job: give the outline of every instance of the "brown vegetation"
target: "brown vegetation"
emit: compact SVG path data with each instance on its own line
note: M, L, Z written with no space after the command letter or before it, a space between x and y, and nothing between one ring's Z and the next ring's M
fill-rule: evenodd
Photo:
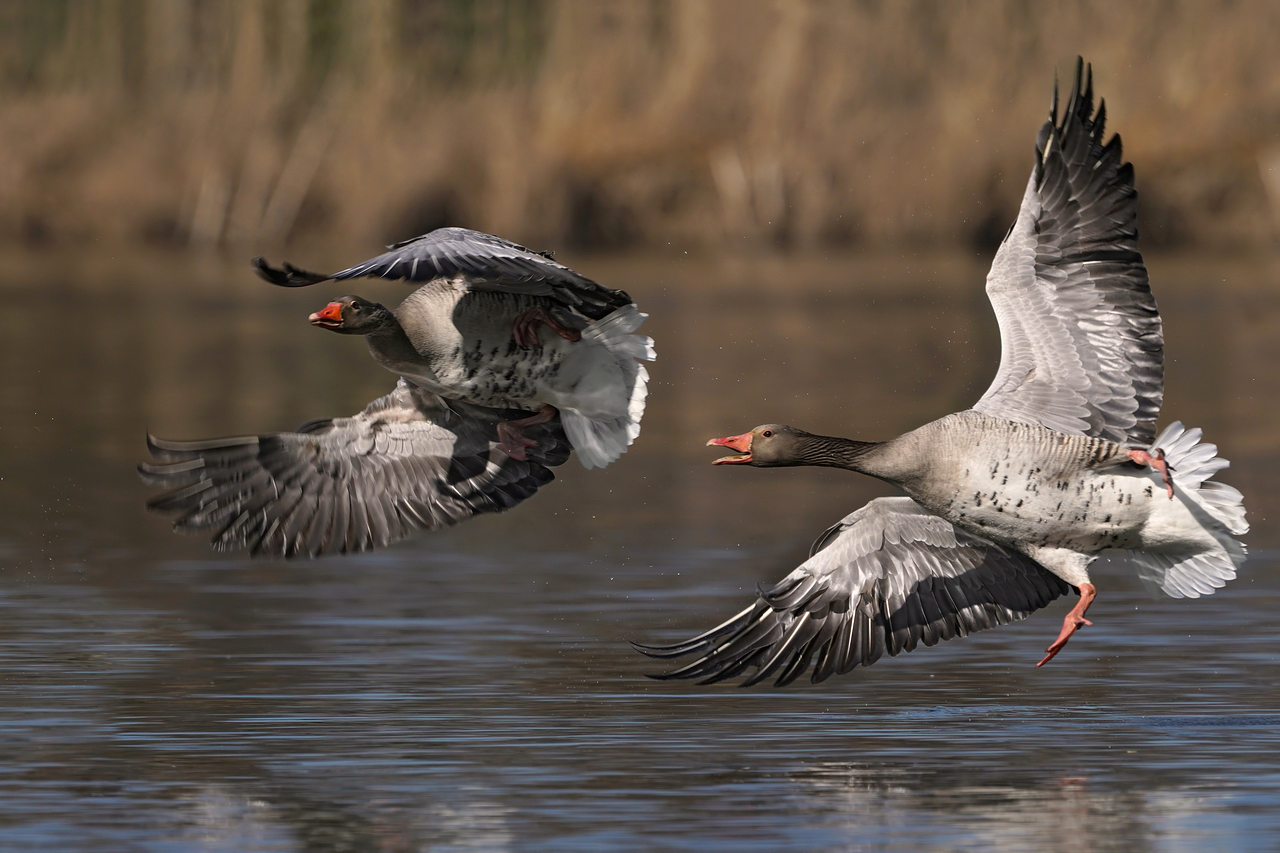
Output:
M1212 3L1036 3L1019 0L836 2L460 0L13 0L0 6L0 240L56 244L71 241L275 245L297 238L373 245L451 222L543 245L826 246L989 243L1002 235L1024 187L1036 127L1047 107L1053 71L1066 78L1077 52L1094 63L1097 85L1138 169L1145 237L1164 244L1261 245L1273 243L1280 218L1280 6L1267 0Z

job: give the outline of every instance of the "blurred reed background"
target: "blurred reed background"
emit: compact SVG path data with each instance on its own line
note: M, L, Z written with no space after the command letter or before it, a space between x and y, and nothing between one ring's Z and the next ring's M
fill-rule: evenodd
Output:
M714 541L724 478L682 480L689 465L708 469L706 438L781 418L824 432L886 437L972 403L990 380L1000 341L981 284L993 250L1017 211L1055 71L1068 87L1077 53L1089 60L1138 176L1143 240L1169 340L1167 415L1207 428L1237 465L1229 479L1250 494L1255 545L1268 540L1266 488L1280 453L1280 302L1276 298L1280 155L1280 5L1254 0L1233 3L813 2L556 2L552 0L0 0L0 289L8 298L0 354L0 535L44 535L48 520L30 520L32 505L126 543L169 535L139 508L147 492L132 473L147 430L176 439L286 429L313 418L352 413L389 389L392 379L354 344L311 329L305 316L350 285L291 292L265 286L248 268L254 253L316 269L340 269L395 241L450 223L490 231L529 245L637 298L659 347L643 438L606 478L559 470L570 488L611 490L627 475L667 484L655 507L683 494L692 526ZM814 489L790 501L798 519L827 522ZM405 289L366 283L356 290L390 302Z
M1077 52L1093 63L1139 175L1145 246L1273 247L1280 225L1280 6L1268 0L1229 2L811 2L492 0L4 0L0 10L0 243L265 247L312 240L368 247L449 223L488 230L541 246L616 249L637 247L822 249L936 245L988 247L1001 238L1021 195L1031 156L1032 121L1045 113L1053 71L1065 78Z
M30 851L692 850L1273 851L1280 833L1279 667L1280 440L1280 2L1165 2L630 0L0 0L0 686L0 849ZM713 469L706 439L782 419L820 433L884 440L977 400L999 364L1000 334L980 283L1023 193L1055 71L1068 87L1077 53L1088 59L1137 173L1143 244L1168 341L1165 415L1203 428L1234 466L1221 477L1248 496L1251 558L1236 582L1206 601L1147 603L1126 570L1102 569L1096 626L1047 669L1032 666L1064 609L823 683L777 691L653 683L627 641L672 642L723 619L796 565L821 529L891 487L841 471ZM380 246L450 223L519 240L637 298L658 348L640 440L604 472L569 463L528 503L371 554L289 563L216 553L143 509L153 490L135 475L147 432L176 439L268 432L358 411L395 383L357 341L311 328L307 315L349 290L393 304L410 291L403 284L366 281L287 291L258 281L247 263L254 253L330 271L372 256Z

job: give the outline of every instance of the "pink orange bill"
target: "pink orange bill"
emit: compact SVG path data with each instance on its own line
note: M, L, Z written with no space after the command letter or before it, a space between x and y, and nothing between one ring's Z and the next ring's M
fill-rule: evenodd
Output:
M338 302L332 302L320 311L312 314L308 318L313 325L342 324L342 304Z
M707 442L707 446L723 446L738 451L740 455L724 457L714 460L712 464L743 464L751 462L751 451L752 433L746 433L741 435L721 438L713 438Z

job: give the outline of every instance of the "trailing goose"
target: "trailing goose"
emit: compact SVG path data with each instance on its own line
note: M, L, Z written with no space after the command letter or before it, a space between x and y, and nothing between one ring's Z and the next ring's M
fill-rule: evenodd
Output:
M1021 619L1073 590L1080 596L1039 666L1053 658L1081 626L1096 592L1088 567L1104 552L1130 563L1151 592L1179 598L1210 594L1235 577L1246 549L1235 537L1248 532L1241 493L1209 478L1229 464L1194 430L1175 422L1154 433L1163 393L1162 327L1137 243L1132 166L1122 161L1119 136L1103 144L1105 103L1094 114L1091 73L1078 61L1073 89L1059 121L1057 86L1049 118L1037 138L1035 165L1016 220L997 253L985 285L1001 329L1002 357L994 382L972 409L949 415L890 441L870 442L815 435L782 424L708 442L737 452L713 464L762 467L829 466L864 473L900 486L907 496L875 499L826 531L813 546L809 559L727 622L681 644L636 647L654 658L694 657L690 663L658 676L711 682L746 674L745 685L775 676L781 686L810 670L814 682L891 655Z
M375 360L401 378L395 390L353 417L313 422L295 432L189 442L148 439L156 461L138 466L145 480L171 489L148 502L151 509L179 515L174 528L183 532L212 530L214 547L285 556L359 551L384 545L414 531L450 525L476 514L511 508L554 477L549 469L565 462L571 448L586 468L603 467L619 457L637 437L645 405L647 372L639 361L655 358L651 338L633 334L645 319L625 292L606 288L543 255L497 237L459 228L445 228L394 246L387 253L332 275L312 274L288 264L276 269L259 257L253 262L261 277L277 285L294 287L364 276L425 282L393 310L357 296L343 296L309 317L313 325L343 334L363 335Z

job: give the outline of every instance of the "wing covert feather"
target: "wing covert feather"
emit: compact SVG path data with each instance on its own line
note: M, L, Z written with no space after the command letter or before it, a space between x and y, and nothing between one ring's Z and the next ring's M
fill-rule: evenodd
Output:
M757 601L724 623L692 639L668 646L636 646L639 651L662 660L694 655L694 661L654 678L694 678L709 684L752 671L743 687L777 676L777 685L786 685L812 667L812 682L872 664L886 653L890 656L1024 618L1070 590L1068 585L1029 558L958 529L906 497L876 498L819 536L811 557L775 586L760 589Z
M1037 159L1016 221L994 259L985 287L1001 329L1002 360L994 381L973 409L991 416L1040 425L1069 434L1094 436L1122 443L1147 444L1153 439L1163 392L1163 340L1161 323L1137 242L1136 205L1132 166L1123 162L1119 136L1104 143L1105 103L1094 114L1091 72L1078 59L1075 82L1060 122L1056 86L1052 110L1037 139Z
M179 532L212 532L212 545L219 550L248 549L252 554L290 557L364 551L391 543L418 530L452 525L477 514L503 511L523 501L555 477L549 469L566 461L570 449L558 420L525 431L539 443L526 462L515 461L497 449L496 423L520 414L444 400L401 379L395 389L353 417L310 422L295 432L184 442L148 438L155 461L138 465L145 481L168 488L148 502L149 509L178 516L173 525Z
M341 280L369 276L414 282L453 279L469 290L513 293L549 297L591 319L600 319L633 301L626 292L605 287L551 259L550 255L533 251L500 237L463 228L441 228L419 237L389 246L389 251L354 266L329 275L308 272L287 263L274 268L262 258L254 258L253 265L262 278L278 286L301 287L327 280Z

